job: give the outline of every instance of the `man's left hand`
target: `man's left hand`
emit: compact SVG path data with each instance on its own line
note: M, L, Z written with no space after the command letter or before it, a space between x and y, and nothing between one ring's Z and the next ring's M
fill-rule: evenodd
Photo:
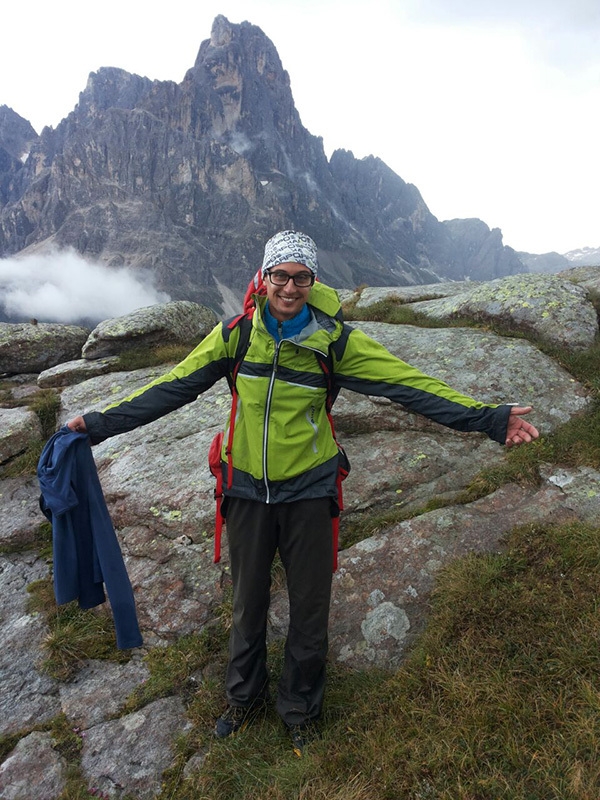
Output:
M511 447L530 442L539 437L539 432L534 426L521 418L521 416L529 413L533 407L524 407L514 406L511 409L507 427L506 446Z

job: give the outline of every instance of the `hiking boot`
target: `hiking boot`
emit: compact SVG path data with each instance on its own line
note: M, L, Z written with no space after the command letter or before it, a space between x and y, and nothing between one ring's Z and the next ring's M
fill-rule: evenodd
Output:
M244 730L254 719L264 705L263 703L256 703L249 707L244 707L228 705L223 714L217 719L214 733L217 738L225 738L236 733Z
M305 748L318 737L318 730L314 723L309 721L302 724L292 725L287 726L289 734L291 739L293 752L297 757L301 758L305 752Z

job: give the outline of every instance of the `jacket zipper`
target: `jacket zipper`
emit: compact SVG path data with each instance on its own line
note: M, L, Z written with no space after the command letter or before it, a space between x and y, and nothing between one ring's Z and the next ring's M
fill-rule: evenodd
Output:
M270 415L270 411L274 386L277 369L280 350L283 343L290 340L281 339L276 345L273 362L272 372L271 374L265 407L264 422L263 445L262 463L263 465L263 480L266 491L266 503L270 503L270 490L267 469L268 424ZM292 342L293 345L300 348L324 355L320 350L305 345Z
M282 343L281 339L276 345L273 362L272 372L271 374L265 407L263 442L263 479L266 491L266 504L270 503L270 490L267 469L268 424L270 414L270 410L275 379L280 348Z

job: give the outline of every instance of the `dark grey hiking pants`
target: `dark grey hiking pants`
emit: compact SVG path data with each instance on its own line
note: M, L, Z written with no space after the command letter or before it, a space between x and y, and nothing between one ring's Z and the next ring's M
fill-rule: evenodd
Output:
M290 603L290 622L285 649L284 663L277 696L277 711L288 725L297 724L318 718L322 709L325 680L325 664L328 644L327 635L333 561L330 499L324 498L271 505L237 498L228 498L226 520L234 594L230 654L226 683L228 701L233 705L246 706L266 695L269 678L266 665L266 639L267 615L270 599L271 567L277 548L285 569Z

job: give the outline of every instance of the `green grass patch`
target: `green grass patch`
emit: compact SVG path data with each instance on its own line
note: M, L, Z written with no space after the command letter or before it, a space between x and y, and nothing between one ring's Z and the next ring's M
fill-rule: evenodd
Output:
M38 439L31 442L25 451L16 456L0 468L0 478L11 478L32 475L36 474L38 462L45 444L45 441Z
M27 407L32 411L38 415L42 429L42 434L46 439L54 432L56 424L56 419L60 406L60 395L53 389L42 389L30 395L27 395L21 398L14 398L12 388L6 388L0 391L0 406L7 408Z
M600 341L585 350L572 352L540 345L540 349L553 358L579 381L596 395L600 397Z
M195 694L188 707L188 714L194 725L194 730L187 738L179 740L175 765L163 776L164 788L160 800L197 800L201 798L266 798L329 797L352 798L349 782L344 781L343 793L324 795L311 793L316 766L327 751L326 739L313 743L314 755L300 761L293 755L288 735L272 704L246 731L228 739L216 741L212 734L216 717L222 711L224 703L221 675L217 680L208 680ZM377 681L379 672L358 673L342 668L332 667L329 674L326 726L336 726L352 704L356 694ZM279 675L283 661L283 641L270 642L268 650L268 668L275 679ZM184 779L184 764L195 752L204 755L204 763L201 769L194 770Z
M344 318L347 322L356 321L384 322L392 324L409 324L424 327L436 328L449 326L447 322L436 322L425 315L414 310L411 303L404 302L398 298L386 298L366 308L358 308L344 305Z
M132 348L119 354L119 360L114 368L114 371L128 371L170 363L178 363L184 359L197 345L201 339L184 344L175 344L157 345L149 347Z
M7 734L0 735L0 763L2 763L12 751L23 737L26 736L29 731L21 731L17 733Z
M50 629L43 646L45 657L42 663L43 669L53 678L64 681L72 677L87 659L109 660L125 663L130 657L130 652L117 649L113 618L109 610L105 605L92 609L80 609L76 601L59 606L55 602L52 578L45 578L34 582L28 586L29 599L27 612L43 614Z
M73 762L78 760L82 749L82 738L78 729L73 727L73 725L64 714L60 714L52 721L50 730L51 730L53 741L53 746L67 762Z
M219 675L221 685L227 660L228 630L218 619L214 624L206 626L200 634L192 634L182 637L172 644L151 649L145 658L150 674L149 679L133 691L121 713L130 713L159 698L176 694L182 694L188 697L197 690L198 679L196 675L210 664ZM222 696L222 685L220 691Z
M541 443L540 452L540 460L552 463L573 466L588 466L600 470L600 397L595 399L588 411L572 418Z

